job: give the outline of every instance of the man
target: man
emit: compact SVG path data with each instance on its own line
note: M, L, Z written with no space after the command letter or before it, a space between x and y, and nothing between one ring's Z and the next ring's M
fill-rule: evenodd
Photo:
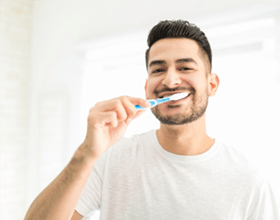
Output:
M280 220L277 204L269 185L265 179L259 172L249 165L242 155L234 149L206 135L205 114L209 96L215 95L219 85L219 77L211 72L211 64L212 60L211 49L206 37L200 29L186 21L177 21L162 21L151 30L148 39L149 48L146 53L146 61L148 76L145 87L147 99L158 98L181 92L189 92L188 96L182 100L167 102L152 108L152 112L161 122L158 130L136 135L129 139L122 137L129 123L135 118L141 115L144 111L136 111L135 105L148 107L149 103L142 99L130 97L121 97L98 103L91 109L88 118L88 128L85 140L78 149L70 162L60 174L36 199L31 206L25 219L68 219L77 220L90 215L96 210L100 210L100 219L129 219L134 220L141 219L154 219L223 220L232 219L261 220Z

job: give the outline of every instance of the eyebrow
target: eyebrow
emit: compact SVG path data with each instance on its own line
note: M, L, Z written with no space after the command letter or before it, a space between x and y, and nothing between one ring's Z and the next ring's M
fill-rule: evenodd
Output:
M177 58L176 63L193 63L197 65L197 63L194 59L190 58L181 58L183 59L178 59ZM153 60L155 61L151 61L149 65L149 67L160 64L166 64L166 61L164 60Z
M190 58L184 58L176 60L176 63L185 63L185 62L189 63L193 63L197 65L197 63L194 59Z
M162 60L155 60L150 62L149 67L160 64L166 64L166 61Z

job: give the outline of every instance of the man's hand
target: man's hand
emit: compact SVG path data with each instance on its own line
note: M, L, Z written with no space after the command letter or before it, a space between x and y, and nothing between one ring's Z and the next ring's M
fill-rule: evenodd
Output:
M94 159L98 159L109 147L116 143L121 139L125 132L130 122L144 112L143 110L136 110L135 105L139 105L145 107L149 107L150 103L143 99L139 98L135 98L126 96L122 96L114 99L97 103L92 109L91 107L88 117L88 125L86 137L83 143L80 148Z

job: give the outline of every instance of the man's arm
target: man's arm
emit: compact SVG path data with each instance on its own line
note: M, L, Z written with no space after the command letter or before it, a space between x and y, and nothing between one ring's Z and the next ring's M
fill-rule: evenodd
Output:
M44 189L38 197L34 201L30 207L26 215L25 220L38 219L42 220L45 219L70 219L73 214L75 208L79 197L85 184L96 161L95 159L89 159L86 155L80 154L83 152L79 149L69 163L64 169L48 187ZM82 215L75 215L75 219L81 219ZM76 217L79 216L80 218Z
M80 220L84 217L81 215L75 210L73 215L71 219L72 220Z
M88 125L86 137L83 143L78 149L71 160L61 173L52 181L48 187L44 189L34 201L30 207L26 215L25 220L69 220L72 216L72 219L81 219L82 216L79 213L75 212L75 208L81 193L86 183L92 169L95 163L102 154L111 146L119 141L124 134L127 127L132 120L144 112L142 111L137 111L135 105L146 107L150 105L147 101L139 98L125 97L121 97L110 100L97 103L90 111L88 118Z

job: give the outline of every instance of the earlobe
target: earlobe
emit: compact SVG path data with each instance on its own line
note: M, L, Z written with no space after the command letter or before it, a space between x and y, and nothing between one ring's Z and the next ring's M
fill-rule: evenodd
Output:
M214 96L216 93L218 89L220 81L218 76L216 75L218 74L213 74L213 73L209 75L209 96Z

